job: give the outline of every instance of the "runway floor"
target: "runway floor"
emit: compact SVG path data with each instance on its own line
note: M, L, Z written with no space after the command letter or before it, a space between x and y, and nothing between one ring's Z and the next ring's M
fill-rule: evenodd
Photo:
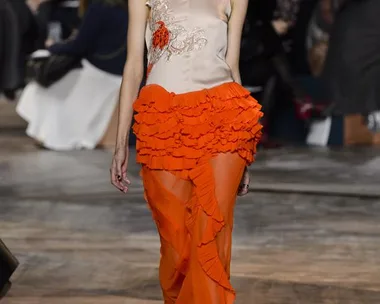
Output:
M13 287L3 304L149 304L162 303L158 278L159 243L154 225L142 197L142 185L138 174L139 168L131 161L132 192L126 196L113 189L108 182L108 168L112 154L106 151L84 151L61 153L39 150L24 136L8 131L0 134L0 236L22 263L13 278ZM281 149L260 152L257 163L252 168L252 191L248 196L238 199L235 218L232 282L238 293L237 304L380 304L380 151L361 149L333 151L296 149Z

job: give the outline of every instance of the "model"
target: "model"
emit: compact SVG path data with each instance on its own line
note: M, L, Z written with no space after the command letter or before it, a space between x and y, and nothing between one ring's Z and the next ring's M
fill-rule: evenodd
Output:
M127 176L128 152L128 139L132 116L136 112L133 130L137 137L137 162L141 164L146 199L151 209L161 239L161 256L159 275L165 303L188 304L231 304L235 298L235 293L230 281L231 244L234 206L238 189L245 167L253 162L261 131L259 120L262 115L260 106L240 84L239 59L241 33L249 0L162 0L154 0L144 3L140 0L129 0L129 13L128 54L121 88L119 122L116 148L111 171L112 182L120 191L127 192L130 182ZM148 63L146 85L139 91L143 75L145 36L148 44Z

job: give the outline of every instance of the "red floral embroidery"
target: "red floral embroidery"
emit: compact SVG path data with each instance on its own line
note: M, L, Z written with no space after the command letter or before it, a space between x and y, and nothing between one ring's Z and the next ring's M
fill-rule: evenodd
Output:
M160 48L161 50L165 48L168 44L169 43L169 39L170 33L168 29L163 21L160 21L156 23L160 26L159 27L153 34L153 37L152 44L154 48Z
M169 44L170 34L169 30L168 29L163 21L158 21L157 23L159 26L154 32L152 36L152 47L155 49L160 48L158 49L162 50ZM147 75L146 77L148 78L151 71L153 67L153 63L149 63L147 69Z

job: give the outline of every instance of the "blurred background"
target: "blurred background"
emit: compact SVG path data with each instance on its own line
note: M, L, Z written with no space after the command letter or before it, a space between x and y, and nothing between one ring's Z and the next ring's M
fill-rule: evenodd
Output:
M241 46L241 71L243 84L262 105L264 112L264 134L257 161L251 168L251 189L248 195L239 199L236 206L232 279L238 293L237 304L380 303L380 156L380 33L380 0L250 0ZM20 263L12 277L13 285L3 303L109 303L148 304L161 303L158 275L159 243L151 217L143 199L139 168L134 161L134 136L130 138L131 153L130 172L132 183L131 193L125 197L109 185L108 175L117 126L117 100L126 54L126 35L128 27L127 0L0 0L0 238ZM2 258L0 253L0 288L13 271L1 268Z

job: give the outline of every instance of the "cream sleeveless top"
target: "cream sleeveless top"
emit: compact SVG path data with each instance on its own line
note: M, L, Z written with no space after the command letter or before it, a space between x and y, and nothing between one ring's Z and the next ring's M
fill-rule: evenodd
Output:
M148 49L148 72L146 85L153 84L160 85L169 92L184 93L215 87L224 83L233 81L230 68L226 62L228 21L231 13L230 0L150 0L146 3L151 9L146 32L146 41Z

